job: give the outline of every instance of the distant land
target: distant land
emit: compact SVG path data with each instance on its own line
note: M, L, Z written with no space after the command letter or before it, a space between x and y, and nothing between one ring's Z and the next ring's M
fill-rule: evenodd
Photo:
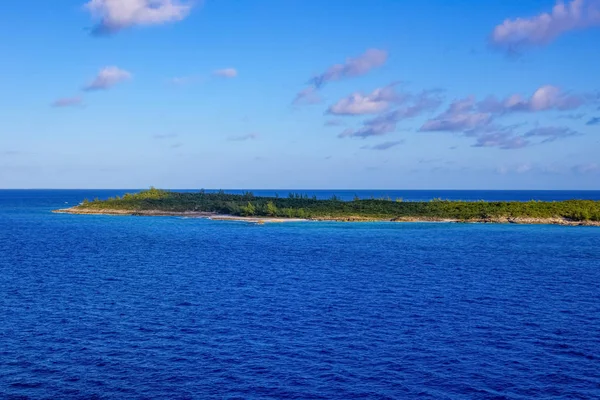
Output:
M339 221L358 222L367 221L420 222L449 222L547 224L600 226L600 201L586 200L508 202L431 200L427 202L404 201L400 199L355 199L351 201L343 201L335 197L325 200L292 193L285 197L259 197L250 192L242 194L194 192L173 192L152 188L141 192L100 200L85 200L79 205L71 208L54 211L58 213L154 216L185 216L217 219L244 220L254 222L274 222L294 220Z

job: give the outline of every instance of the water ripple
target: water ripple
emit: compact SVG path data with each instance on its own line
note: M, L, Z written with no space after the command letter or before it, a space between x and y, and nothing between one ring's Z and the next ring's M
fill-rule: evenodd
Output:
M407 398L432 399L600 399L600 230L592 228L427 224L348 224L328 223L251 226L243 224L186 219L52 215L41 199L29 200L28 207L2 207L0 203L0 398L89 398L175 399L198 398L384 399Z

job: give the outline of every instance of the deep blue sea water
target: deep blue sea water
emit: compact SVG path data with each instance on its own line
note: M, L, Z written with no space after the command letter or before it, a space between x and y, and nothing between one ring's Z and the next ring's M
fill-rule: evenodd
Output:
M176 218L54 215L49 210L78 203L85 197L107 197L125 191L0 191L0 398L112 399L259 398L338 399L589 399L600 398L600 228L545 226L423 223L297 223L254 225L245 223ZM523 200L548 194L492 192L493 199ZM461 195L482 199L482 192ZM599 196L587 193L567 197ZM438 193L428 197L449 197Z

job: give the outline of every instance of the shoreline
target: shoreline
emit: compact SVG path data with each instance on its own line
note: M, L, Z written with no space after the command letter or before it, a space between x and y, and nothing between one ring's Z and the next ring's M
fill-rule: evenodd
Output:
M297 222L303 222L310 221L309 219L270 217L246 217L208 212L191 211L179 212L175 212L156 210L141 210L137 211L121 210L106 210L80 209L76 206L71 208L54 210L51 212L61 214L86 215L132 216L161 217L175 217L198 218L222 221L234 221L255 223L259 224L266 223Z
M108 209L103 210L87 209L81 209L76 206L71 208L54 210L51 212L62 214L85 215L135 216L174 217L201 218L220 221L231 221L246 222L258 224L271 223L298 222L307 222L311 221L322 222L376 222L419 223L427 222L436 223L473 223L496 224L550 225L573 226L600 226L600 221L574 221L562 218L498 217L479 219L470 219L466 220L428 217L373 218L356 216L340 217L319 217L306 219L296 218L268 217L246 217L208 212L187 211L183 212L175 212L156 210L137 210L139 211Z

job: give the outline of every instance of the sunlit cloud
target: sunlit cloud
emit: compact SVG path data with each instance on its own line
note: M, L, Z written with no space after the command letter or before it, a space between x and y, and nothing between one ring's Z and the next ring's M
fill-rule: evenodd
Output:
M363 122L363 126L357 129L346 129L337 136L343 138L351 137L358 138L365 138L373 136L379 136L391 133L396 131L398 123L402 121L417 117L427 112L433 111L439 107L442 102L442 98L440 92L436 90L424 91L416 95L411 95L404 101L402 106L394 110L382 114L376 117Z
M87 85L84 88L85 91L89 91L106 90L111 88L119 83L132 79L132 74L127 71L114 66L109 66L111 67L106 67L99 71L98 75Z
M579 30L596 26L600 26L600 0L576 0L566 1L558 0L550 12L545 12L533 17L520 17L512 19L507 19L502 23L494 28L491 37L492 46L514 52L526 47L547 45L562 35L572 31Z
M530 98L525 98L519 94L512 95L503 100L499 100L492 96L479 103L478 107L481 111L495 113L524 112L534 112L552 110L557 110L562 111L575 109L583 105L586 101L586 95L571 94L564 92L558 87L550 85L546 85L537 89Z
M310 79L309 83L318 88L329 82L364 75L371 71L372 69L383 66L388 58L388 54L386 51L377 49L369 49L359 57L349 58L343 63L334 65L330 67L324 72Z
M301 105L312 105L321 103L323 100L317 92L316 87L310 86L304 89L297 94L292 103L292 104L296 106Z
M91 32L96 35L101 35L114 33L124 29L136 26L143 26L158 25L182 20L188 16L197 1L167 0L91 0L84 6L98 23Z
M425 122L420 129L420 131L448 131L453 132L474 129L487 125L491 122L492 118L491 114L476 111L476 102L473 96L453 101L445 112L436 117Z
M369 49L364 53L354 58L348 58L344 63L332 65L326 71L311 78L308 83L309 86L304 89L297 94L293 101L293 105L307 105L320 103L322 100L317 93L318 89L322 88L326 83L364 75L372 70L385 64L388 58L388 52L378 49Z
M350 115L377 114L386 110L395 102L399 102L406 99L406 96L399 95L395 90L395 83L381 88L378 88L368 94L356 92L346 97L341 99L327 110L327 113L335 115Z

